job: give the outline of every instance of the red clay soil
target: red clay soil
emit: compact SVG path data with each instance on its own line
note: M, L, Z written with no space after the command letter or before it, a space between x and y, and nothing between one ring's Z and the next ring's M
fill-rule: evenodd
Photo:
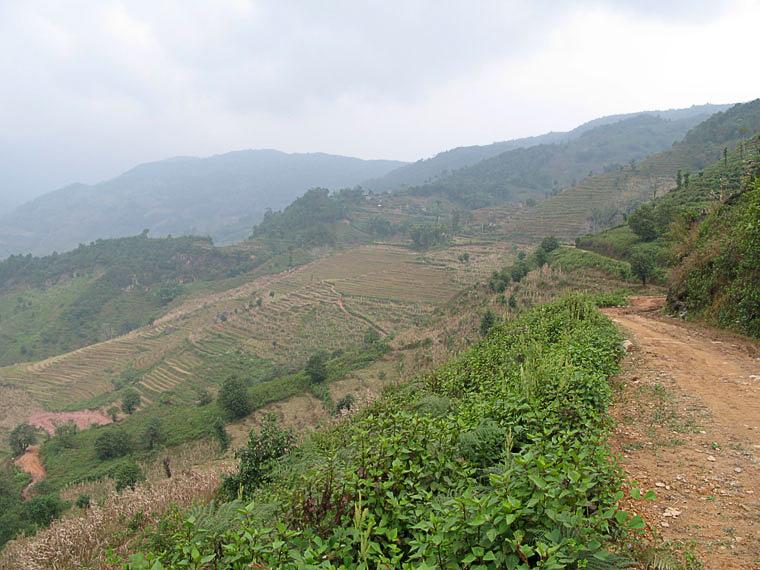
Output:
M67 412L37 412L33 414L28 418L28 422L34 426L44 430L50 434L54 434L56 426L69 422L74 422L80 430L88 428L93 424L104 425L111 423L111 419L100 410L83 410L85 411Z
M622 464L629 478L640 482L643 489L653 489L658 497L652 502L642 502L636 506L649 525L652 534L663 540L693 545L707 569L760 569L760 343L735 335L662 315L657 309L662 306L663 298L632 298L632 307L604 310L634 341L634 347L627 360L626 370L620 377L622 394L612 413L619 423L612 443L622 456Z
M27 500L34 485L45 479L46 472L39 453L40 449L40 445L34 445L28 447L25 453L14 462L23 471L27 473L31 476L32 480L22 491L22 499Z

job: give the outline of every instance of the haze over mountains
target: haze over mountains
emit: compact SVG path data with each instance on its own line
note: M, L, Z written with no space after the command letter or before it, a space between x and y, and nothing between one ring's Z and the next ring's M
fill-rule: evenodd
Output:
M713 113L727 109L732 105L707 105L694 105L690 108L661 111L652 111L613 115L591 120L567 132L552 132L536 136L498 142L488 145L466 146L445 151L427 159L422 159L392 171L381 178L366 182L364 186L374 191L392 191L408 186L416 186L431 182L441 176L517 148L526 148L542 144L549 144L572 140L595 128L643 115L652 115L669 121L689 120L698 122Z
M273 150L245 150L204 158L179 157L140 165L111 180L93 185L74 184L40 197L9 212L0 203L0 257L21 253L43 254L70 250L85 241L138 234L146 228L155 236L192 234L211 235L218 244L244 239L268 209L281 209L310 188L319 187L334 189L359 185L374 191L392 191L421 186L415 192L440 193L471 207L543 196L568 185L592 170L608 168L666 149L697 124L729 105L703 105L677 110L644 112L598 118L563 134L558 132L482 146L459 147L411 164L387 160L368 160L324 154L288 154Z
M133 235L147 228L156 236L187 234L211 235L220 243L246 238L254 224L270 209L282 208L310 187L321 186L333 189L355 185L368 178L382 175L404 163L394 161L368 161L347 157L317 153L309 154L288 154L274 150L243 150L205 158L180 157L140 165L116 178L92 186L75 184L37 198L0 219L0 256L18 253L42 254L72 249L80 243L98 239Z

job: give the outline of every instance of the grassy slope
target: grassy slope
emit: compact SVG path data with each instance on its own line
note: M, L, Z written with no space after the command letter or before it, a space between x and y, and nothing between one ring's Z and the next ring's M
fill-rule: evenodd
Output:
M725 158L713 163L696 175L690 176L688 185L658 197L651 202L655 209L655 217L662 217L658 230L659 235L649 244L661 252L671 248L674 237L667 226L679 218L691 221L699 219L722 196L727 196L739 189L743 179L760 159L760 136L741 141L740 146L727 153ZM628 259L638 246L646 242L631 230L630 226L626 223L598 233L581 236L576 239L576 244L581 248L618 259Z

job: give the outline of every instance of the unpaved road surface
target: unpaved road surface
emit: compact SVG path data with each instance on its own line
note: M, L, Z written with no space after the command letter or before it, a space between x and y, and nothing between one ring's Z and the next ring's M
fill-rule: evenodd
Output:
M25 453L15 461L15 464L23 471L31 475L32 481L22 490L22 498L26 501L29 497L32 489L36 484L45 479L46 472L40 456L40 445L33 445L28 447Z
M619 423L611 444L622 454L622 463L630 479L640 482L642 489L653 489L658 497L652 502L636 502L634 507L647 520L653 538L680 544L698 553L706 569L760 569L760 344L751 340L661 315L662 298L633 297L631 307L604 310L635 343L627 361L618 402L612 410Z

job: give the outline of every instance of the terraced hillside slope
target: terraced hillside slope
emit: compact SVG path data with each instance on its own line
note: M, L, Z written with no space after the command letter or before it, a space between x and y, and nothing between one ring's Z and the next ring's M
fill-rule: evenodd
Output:
M128 334L44 360L0 368L3 396L0 400L0 425L4 437L9 429L37 410L105 409L118 400L127 389L135 388L146 406L170 399L175 403L193 403L202 388L215 392L225 375L240 369L256 382L270 379L273 370L295 369L319 350L335 351L360 342L370 328L383 336L422 323L432 310L469 284L482 279L508 254L507 246L496 244L466 245L471 260L464 264L457 258L462 249L455 247L425 255L395 246L367 246L332 255L279 274L260 277L235 288L193 298L152 323Z
M138 236L94 242L67 253L44 257L12 256L0 264L0 366L22 361L37 360L121 335L147 323L161 315L175 302L212 283L218 283L249 272L264 262L247 247L215 248L210 239L194 237L151 239L144 233Z
M678 143L668 150L633 165L627 165L610 172L587 177L571 188L538 203L535 207L521 209L518 215L510 215L503 230L505 236L523 240L539 238L550 233L569 239L585 233L594 232L619 223L623 215L629 213L642 203L675 188L678 171L695 176L708 165L723 157L724 150L731 151L743 140L760 130L760 100L755 100L716 114L694 128Z

